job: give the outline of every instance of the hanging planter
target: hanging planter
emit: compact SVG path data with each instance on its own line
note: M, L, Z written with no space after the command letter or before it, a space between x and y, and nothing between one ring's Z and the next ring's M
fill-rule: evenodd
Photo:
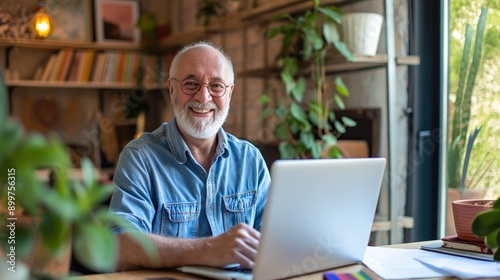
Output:
M375 13L349 13L342 16L342 23L343 41L352 53L363 56L374 56L376 53L383 21L383 16Z

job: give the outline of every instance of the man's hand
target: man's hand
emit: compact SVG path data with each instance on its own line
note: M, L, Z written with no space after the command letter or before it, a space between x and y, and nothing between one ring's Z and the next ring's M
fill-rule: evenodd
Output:
M245 268L253 268L260 237L260 232L245 224L240 223L221 235L209 239L206 244L208 249L204 252L203 252L207 259L206 261L211 265L216 266L221 266L233 263L238 263Z
M158 249L160 254L160 262L154 262L150 260L139 245L125 233L118 234L118 239L120 243L120 248L119 261L116 269L120 271L141 268L157 268L176 267L186 265L202 265L220 267L229 264L239 263L243 268L253 268L260 237L260 232L245 224L240 223L219 236L213 237L189 239L181 239L150 234L147 234Z

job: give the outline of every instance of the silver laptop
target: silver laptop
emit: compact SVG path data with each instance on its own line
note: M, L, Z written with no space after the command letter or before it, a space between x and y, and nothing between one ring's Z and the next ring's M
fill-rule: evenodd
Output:
M272 181L264 214L259 247L252 274L217 268L194 266L184 266L179 269L184 272L192 273L215 279L277 279L306 274L361 262L368 244L381 186L386 160L382 158L365 158L359 159L282 160L275 161L271 168Z

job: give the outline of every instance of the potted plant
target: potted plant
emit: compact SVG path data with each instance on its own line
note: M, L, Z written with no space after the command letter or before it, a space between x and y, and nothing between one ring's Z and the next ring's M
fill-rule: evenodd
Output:
M468 24L466 25L465 38L459 76L459 81L453 108L453 114L451 120L451 134L447 158L448 205L448 213L452 213L451 204L453 200L482 198L484 195L484 190L474 188L484 175L494 161L488 162L484 160L484 166L476 171L472 176L468 176L469 162L474 144L474 142L482 127L475 128L473 132L469 133L471 106L476 77L481 64L483 39L487 18L488 9L482 7L480 17L477 26L476 37L471 59L470 59L472 40L472 27ZM448 215L448 222L447 231L453 233L454 229L454 216Z
M334 158L341 157L341 153L337 146L337 138L346 131L345 127L352 127L357 124L351 119L346 117L337 118L334 111L335 106L339 109L345 108L342 98L349 96L349 91L339 76L334 79L335 88L331 89L327 77L325 61L327 53L333 47L349 60L353 60L352 54L340 40L338 26L341 22L342 11L334 6L320 7L318 0L312 0L313 7L302 15L294 16L287 13L277 16L275 20L284 21L281 25L269 29L266 33L266 38L271 38L279 34L283 35L281 49L277 59L281 78L285 86L286 98L275 98L274 107L265 109L260 117L264 119L272 115L278 120L277 126L273 128L274 135L280 140L279 149L281 158L319 158L325 156ZM272 101L268 93L264 92L258 103L265 105ZM312 89L308 89L306 74L312 83Z
M487 246L492 249L494 253L493 258L496 262L500 261L500 250L498 250L500 243L500 198L495 201L495 202L492 208L483 212L479 213L474 219L471 227L474 234L480 237L483 237Z
M110 195L112 191L111 185L100 184L96 177L92 163L87 159L83 159L81 164L82 178L74 178L68 175L71 166L68 154L65 147L56 136L45 137L37 133L27 133L15 119L9 118L6 105L8 101L2 77L0 74L0 197L2 203L0 207L0 236L3 252L1 258L8 257L2 263L8 263L6 279L13 279L15 271L25 261L34 275L52 274L45 270L51 260L57 260L64 257L69 258L71 251L84 266L94 271L112 271L117 257L117 243L112 232L112 226L119 226L130 231L153 257L155 252L151 243L136 232L121 218L108 212L103 203ZM35 173L41 169L48 169L54 173L51 184L41 180ZM69 261L65 261L66 268L57 271L51 276L66 276L69 271Z

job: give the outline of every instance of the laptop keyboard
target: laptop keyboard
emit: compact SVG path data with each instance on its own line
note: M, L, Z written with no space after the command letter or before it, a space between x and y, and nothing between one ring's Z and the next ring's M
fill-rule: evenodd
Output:
M238 272L246 274L252 274L252 269L246 268L244 268L240 266L234 266L232 267L228 267L224 268L224 270Z

